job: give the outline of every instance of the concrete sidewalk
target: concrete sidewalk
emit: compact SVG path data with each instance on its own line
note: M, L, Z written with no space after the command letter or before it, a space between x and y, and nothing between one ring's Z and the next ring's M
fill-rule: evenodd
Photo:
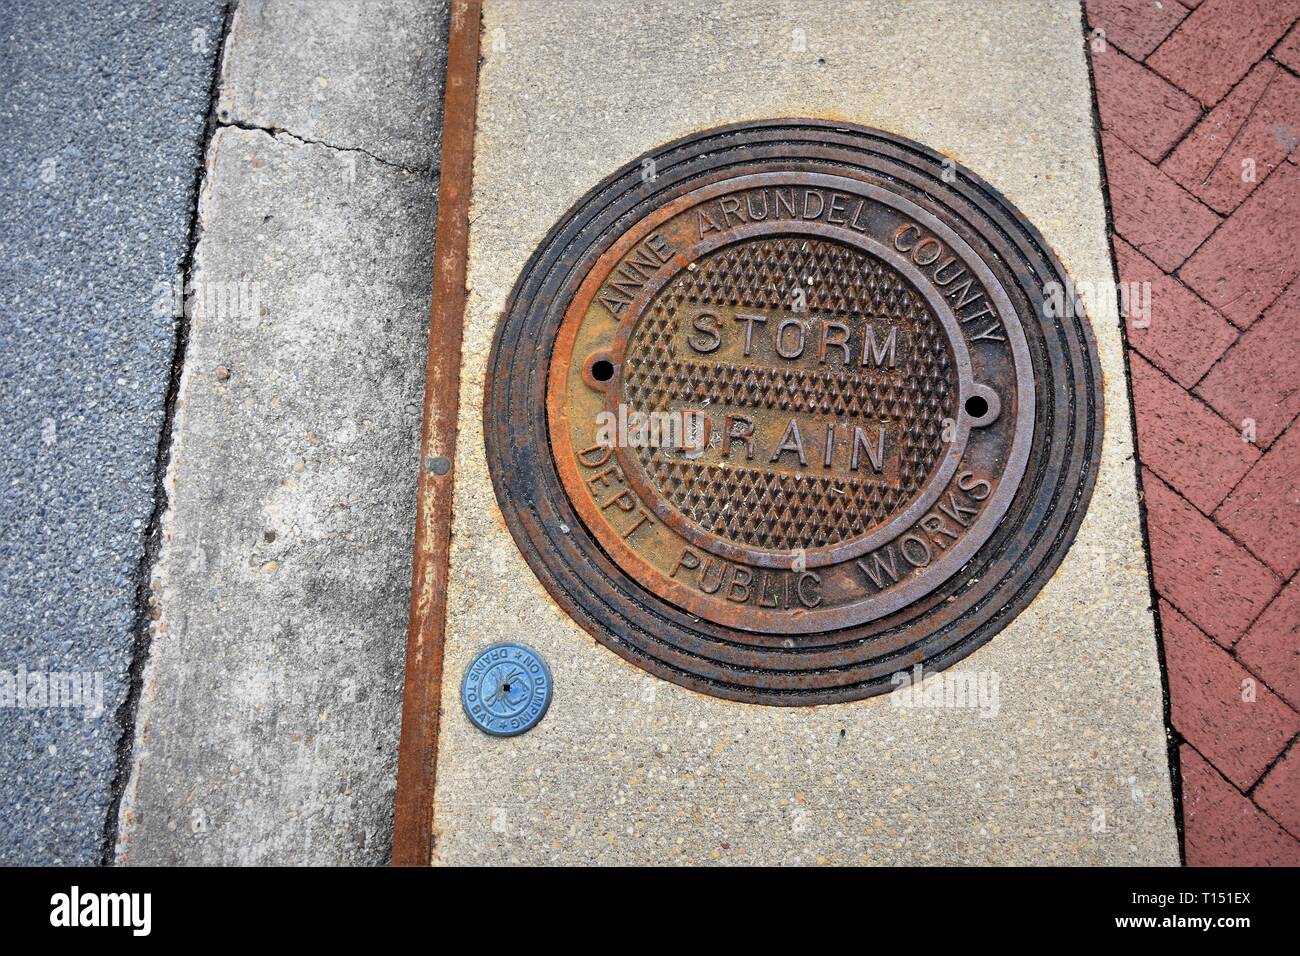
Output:
M221 71L216 130L207 157L192 280L200 291L189 330L169 466L162 549L151 580L153 624L117 850L119 863L384 863L389 855L429 298L447 4L420 1L245 3L234 14Z
M985 177L1038 227L1076 281L1109 286L1112 274L1080 9L1074 4L1020 0L1012 4L927 3L695 2L656 7L620 2L565 6L568 17L536 17L526 3L490 2L484 9L453 533L437 779L434 862L449 864L594 863L1177 864L1178 856L1163 718L1163 694L1142 545L1121 334L1115 309L1088 302L1105 380L1106 424L1098 483L1082 529L1059 570L1024 612L956 668L1000 675L1001 707L998 715L901 709L888 696L829 706L777 708L719 700L649 676L599 644L555 604L525 563L503 522L486 469L481 406L488 349L510 290L535 247L570 206L606 175L650 148L719 123L784 116L829 117L876 127L920 141ZM473 657L493 642L523 638L549 660L557 692L543 724L521 737L488 738L461 713L459 678Z

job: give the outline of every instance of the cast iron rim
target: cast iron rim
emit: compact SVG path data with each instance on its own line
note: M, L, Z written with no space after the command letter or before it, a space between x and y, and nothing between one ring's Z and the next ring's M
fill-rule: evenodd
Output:
M692 690L732 700L777 705L814 705L858 700L894 689L893 676L918 664L935 671L957 662L988 641L1031 601L1061 563L1087 509L1098 470L1103 421L1101 376L1090 326L1075 310L1047 318L1043 304L1049 282L1069 288L1065 271L1037 230L991 186L951 160L906 138L858 126L817 120L786 119L730 125L687 136L636 158L595 187L558 222L530 258L510 295L495 335L485 383L484 425L487 459L501 513L525 558L555 601L602 644L638 667ZM608 557L577 515L562 488L550 446L545 411L546 383L555 333L570 299L592 264L628 227L668 201L713 178L777 169L852 173L899 193L956 228L1004 284L1030 342L1037 393L1034 446L1020 487L998 528L964 566L933 592L884 618L790 646L757 649L734 641L735 631L691 616L644 589ZM644 161L652 159L657 175L648 182L641 175Z

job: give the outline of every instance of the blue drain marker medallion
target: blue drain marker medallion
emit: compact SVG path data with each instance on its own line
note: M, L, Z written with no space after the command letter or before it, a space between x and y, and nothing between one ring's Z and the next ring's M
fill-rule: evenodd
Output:
M462 705L471 722L485 733L495 736L515 736L526 732L539 723L547 711L552 697L553 683L551 672L540 655L526 645L510 642L492 644L479 654L466 670L462 685Z

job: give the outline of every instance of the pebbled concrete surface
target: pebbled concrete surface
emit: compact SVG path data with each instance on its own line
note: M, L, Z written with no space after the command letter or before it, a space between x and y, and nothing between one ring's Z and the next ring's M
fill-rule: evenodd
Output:
M1100 475L1083 528L1059 570L1024 613L955 669L1000 675L1000 710L988 719L971 710L904 709L891 697L817 708L765 708L706 697L649 676L598 644L552 602L519 553L497 509L482 449L481 405L486 354L504 301L526 259L557 218L604 175L651 147L698 128L750 118L826 114L897 132L952 156L1000 189L1043 233L1077 281L1109 281L1112 275L1079 7L1046 0L977 5L958 0L847 4L706 0L655 7L621 0L577 7L564 19L531 16L530 4L487 2L481 67L445 666L437 775L435 863L455 864L640 862L749 863L1178 864L1160 680L1140 528L1122 344L1116 311L1089 301L1104 376L1106 423ZM557 688L548 716L535 730L516 738L489 738L470 726L459 705L459 680L469 659L489 643L522 636L549 660Z
M156 284L171 282L186 254L197 163L224 11L220 0L152 2L22 0L0 4L0 392L0 672L88 671L103 682L103 712L86 720L83 708L0 709L0 864L98 863L121 731L116 712L126 693L133 640L136 582L154 499L156 454L176 339L170 308L155 312Z
M170 503L152 583L155 618L116 850L120 863L384 863L389 858L433 248L437 114L407 104L442 104L447 6L420 0L386 0L382 3L241 3L233 19L222 76L220 127L208 152L195 263L196 282L232 294L207 297L196 306L183 371L167 485Z

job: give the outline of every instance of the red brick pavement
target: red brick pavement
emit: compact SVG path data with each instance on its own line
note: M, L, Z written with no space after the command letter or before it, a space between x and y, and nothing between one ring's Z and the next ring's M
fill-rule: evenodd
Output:
M1151 283L1150 322L1126 320L1148 533L1168 677L1172 723L1180 758L1185 851L1188 865L1300 865L1300 465L1300 88L1300 0L1085 0L1113 221L1116 262L1121 281Z

